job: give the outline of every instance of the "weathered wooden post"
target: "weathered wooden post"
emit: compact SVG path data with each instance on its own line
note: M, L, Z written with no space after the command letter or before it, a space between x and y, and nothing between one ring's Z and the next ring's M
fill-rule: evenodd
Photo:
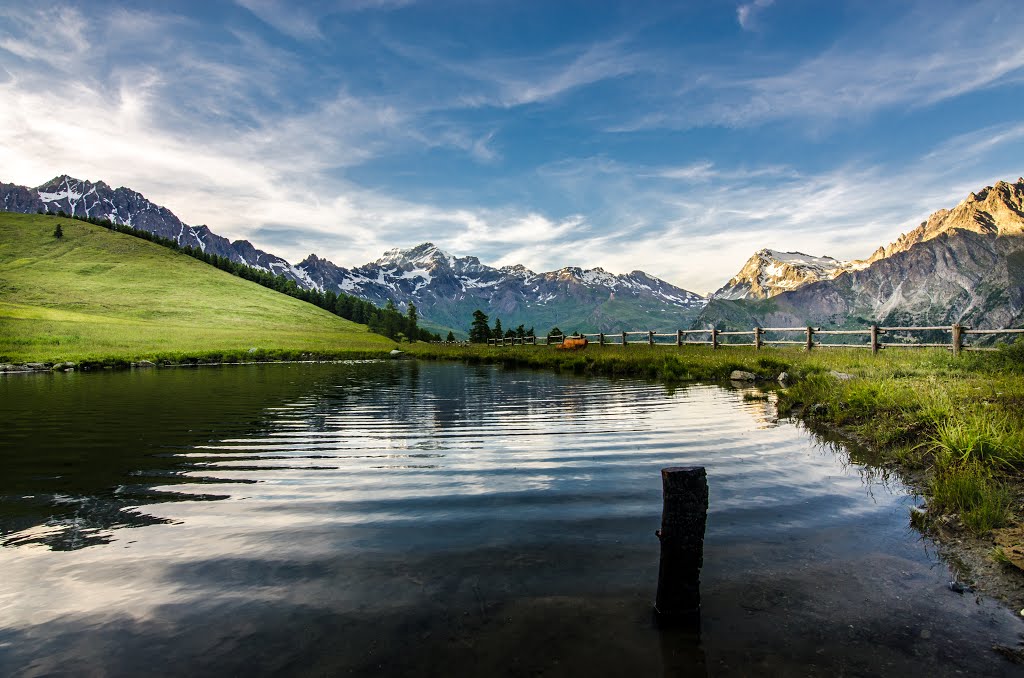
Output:
M761 350L763 343L762 338L763 330L761 327L754 327L754 344L755 350Z
M703 562L703 549L708 503L708 489L705 467L670 467L662 469L663 497L662 527L656 533L661 543L659 574L655 611L659 620L686 622L698 621L700 612L700 572Z
M719 330L718 332L717 328L712 328L711 332L712 344L712 349L714 350L718 348L718 336Z
M677 347L681 347L682 345L682 339L683 335L682 330L678 329L677 328L676 334L676 338L675 342Z
M813 347L813 337L814 331L811 326L807 326L806 331L806 349L809 353Z
M599 345L604 347L605 343L605 337L604 333L599 333Z
M655 334L653 330L649 330L648 333L648 342L649 346L653 347L655 344L655 338L654 336Z
M876 356L879 351L880 347L879 340L879 329L877 324L872 324L870 328L870 339L872 354Z
M621 339L622 347L625 348L627 344L627 334L624 330L621 334Z
M962 326L958 323L952 324L952 350L954 356L958 356L961 354L962 346Z

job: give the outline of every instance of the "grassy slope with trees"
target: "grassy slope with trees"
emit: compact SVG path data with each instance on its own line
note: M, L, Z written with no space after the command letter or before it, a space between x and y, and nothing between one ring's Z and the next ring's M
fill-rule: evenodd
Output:
M314 306L211 267L184 254L144 240L76 220L46 216L0 213L0 362L125 359L289 357L306 353L329 356L382 354L396 346L389 339ZM55 226L60 225L64 237L54 237Z

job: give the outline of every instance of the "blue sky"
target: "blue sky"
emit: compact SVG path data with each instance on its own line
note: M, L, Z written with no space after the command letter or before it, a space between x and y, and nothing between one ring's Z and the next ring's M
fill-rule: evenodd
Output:
M132 187L185 219L297 261L312 251L348 267L375 259L386 249L429 240L457 255L472 254L493 265L522 263L537 271L577 264L620 272L641 269L699 293L719 287L761 246L857 259L984 185L1024 175L1024 16L1015 2L825 2L805 0L710 0L706 2L531 2L360 0L296 3L273 0L157 3L92 1L80 3L5 2L0 14L0 181L36 185L60 173Z

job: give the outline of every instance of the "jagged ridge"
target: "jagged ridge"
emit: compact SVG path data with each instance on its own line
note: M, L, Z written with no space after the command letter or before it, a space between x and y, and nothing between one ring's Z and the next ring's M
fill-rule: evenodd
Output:
M480 308L493 317L502 317L506 326L520 323L542 329L558 324L585 331L613 331L643 327L672 329L688 324L706 302L705 298L639 271L619 276L598 268L586 270L574 267L538 274L520 265L494 268L481 263L476 257L455 257L427 242L410 249L392 249L376 261L349 270L312 254L297 265L258 249L246 240L230 242L204 226L185 225L171 211L126 188L112 189L103 182L82 181L63 174L34 189L12 184L0 184L4 210L25 213L62 211L70 215L104 218L172 239L183 247L192 247L286 277L302 288L348 293L382 305L390 300L401 306L410 301L418 306L422 317L434 326L466 329L474 309Z

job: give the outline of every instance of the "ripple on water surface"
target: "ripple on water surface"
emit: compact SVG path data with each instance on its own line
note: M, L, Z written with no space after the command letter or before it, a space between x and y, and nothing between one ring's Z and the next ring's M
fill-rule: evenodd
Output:
M0 594L0 672L42 674L75 664L108 671L306 673L343 672L407 674L610 674L686 671L721 673L882 673L902 669L1000 674L1012 668L988 649L994 642L1015 643L1018 629L1012 615L986 601L967 600L944 589L948 574L907 527L908 497L903 487L849 462L847 455L773 415L771 405L713 385L668 390L660 385L455 365L383 364L281 365L0 379L4 510L0 576L13 585ZM655 629L649 614L657 573L661 467L682 464L706 465L711 493L703 580L704 622L700 634Z

